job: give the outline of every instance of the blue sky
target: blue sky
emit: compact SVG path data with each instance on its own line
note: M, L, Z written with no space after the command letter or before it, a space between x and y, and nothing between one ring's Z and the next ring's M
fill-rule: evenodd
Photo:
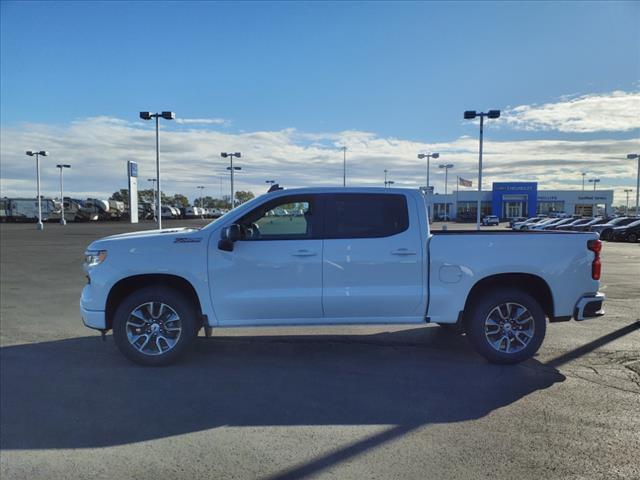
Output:
M197 139L217 140L266 155L262 162L254 158L255 178L246 175L246 187L257 187L265 171L295 160L268 149L282 132L297 131L285 141L302 148L300 158L351 139L354 158L373 165L378 170L357 169L353 182L370 183L384 164L404 171L398 179L410 186L420 167L413 158L404 160L405 149L438 147L458 153L465 136L477 137L477 126L462 121L462 110L497 108L514 114L486 134L507 149L515 141L514 151L536 140L555 142L596 142L576 157L582 168L592 160L580 155L602 149L601 142L620 140L622 149L634 148L640 132L637 124L625 126L625 113L640 108L640 3L636 2L462 2L428 3L406 2L229 3L185 2L1 2L1 119L4 143L46 138L44 131L58 140L83 126L94 133L101 128L119 145L149 127L136 120L139 109L173 109L186 123L162 126L175 136L175 149L190 148ZM23 168L13 168L13 153L3 146L3 191L21 192L20 180L32 174ZM581 128L562 128L564 117L575 118L575 111L562 106L583 98L585 118ZM610 188L634 187L634 168L626 181L626 163L620 176L611 176ZM462 174L473 175L472 150L457 159ZM603 108L608 109L613 91L629 95L616 101L610 117L597 120ZM377 142L404 142L397 155L376 148ZM549 105L554 119L549 120L548 108L532 116L513 109L522 105L528 113L542 105ZM70 150L78 139L57 145L67 158L80 156ZM539 158L532 143L530 153L521 153L521 161ZM545 169L525 173L544 182ZM118 121L129 122L123 131L112 131ZM191 180L176 175L176 189ZM307 178L290 178L289 184L309 183ZM194 148L189 158L202 155L207 149ZM260 132L273 134L259 146ZM87 180L78 194L94 188ZM215 154L226 147L214 144Z

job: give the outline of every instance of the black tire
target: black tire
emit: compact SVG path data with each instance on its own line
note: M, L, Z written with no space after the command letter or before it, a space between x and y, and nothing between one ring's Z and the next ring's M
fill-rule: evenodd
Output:
M627 237L628 242L632 243L636 243L638 240L638 236L634 233L630 233Z
M172 363L183 355L196 336L199 326L196 308L176 289L161 287L145 287L130 294L118 305L113 322L113 336L117 347L128 359L138 364L148 366L164 366ZM131 343L130 339L141 330L143 337L147 335L146 331L141 329L135 332L128 331L127 322L131 319L137 321L131 314L141 306L149 303L156 304L165 304L177 314L180 322L180 331L177 338L170 338L176 342L170 347L166 340L162 342L157 337L163 333L159 331L149 334L150 340L155 338L155 342L162 351L162 343L168 348L165 352L143 353ZM178 327L177 323L169 323L170 327ZM162 321L158 320L159 325L166 326ZM174 333L164 333L168 336L177 334ZM177 322L177 320L166 320L166 322ZM161 319L163 315L159 314L157 318Z
M610 240L611 230L609 229L604 229L600 234L600 239L606 241Z
M466 335L474 349L492 363L507 364L515 364L532 357L537 351L543 342L546 330L546 320L544 312L538 301L528 294L518 289L512 288L505 288L494 291L485 291L474 302L468 315L466 323ZM501 316L511 308L514 316L524 311L520 307L527 309L532 319L524 324L528 326L532 325L532 330L518 330L523 327L516 322L504 321L505 325L500 326L499 332L486 334L487 329L497 328L493 325L484 325L491 313L492 320L495 316L502 321ZM515 335L504 342L500 340L499 346L504 345L506 351L502 351L493 345L488 337L495 339L509 334ZM502 304L503 308L498 312L494 311ZM528 339L525 343L516 338ZM507 327L505 323L509 323L509 331L505 330ZM512 347L512 341L518 342ZM514 351L508 352L511 347ZM507 304L512 304L510 308Z

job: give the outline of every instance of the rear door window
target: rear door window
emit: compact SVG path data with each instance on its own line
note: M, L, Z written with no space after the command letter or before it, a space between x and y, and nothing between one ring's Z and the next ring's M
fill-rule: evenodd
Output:
M406 196L398 194L372 194L347 193L339 194L324 195L325 220L324 225L324 237L328 239L355 238L377 238L395 235L408 229L409 221Z

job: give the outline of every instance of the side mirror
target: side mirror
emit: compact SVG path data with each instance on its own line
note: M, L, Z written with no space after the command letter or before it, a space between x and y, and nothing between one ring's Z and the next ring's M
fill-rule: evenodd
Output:
M239 224L233 224L222 229L221 234L221 238L218 244L218 248L225 251L233 251L233 243L237 241L241 238L241 229Z

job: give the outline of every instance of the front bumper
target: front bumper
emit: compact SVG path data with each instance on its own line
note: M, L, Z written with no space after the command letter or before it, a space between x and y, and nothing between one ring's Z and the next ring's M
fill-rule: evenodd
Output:
M93 329L103 330L106 328L105 313L104 311L98 311L88 310L84 308L80 304L80 311L83 323L86 326Z
M603 316L605 313L603 306L606 297L604 293L599 292L597 293L583 296L576 304L574 311L574 316L575 320L580 321L590 318L593 318Z

